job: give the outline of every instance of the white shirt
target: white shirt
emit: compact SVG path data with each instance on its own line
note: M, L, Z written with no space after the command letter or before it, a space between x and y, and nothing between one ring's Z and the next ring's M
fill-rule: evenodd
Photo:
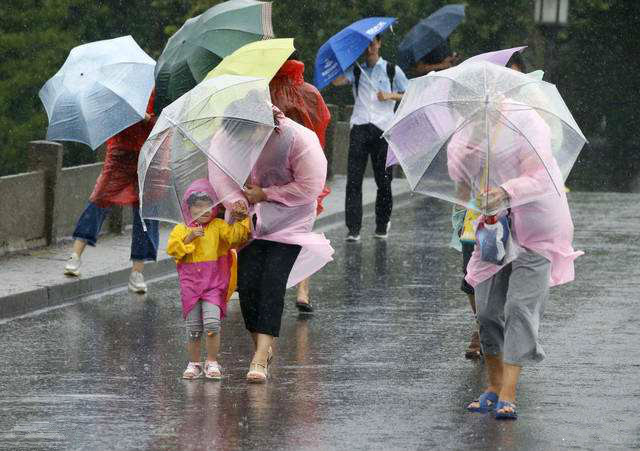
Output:
M354 107L350 122L351 126L355 125L372 124L384 131L390 126L394 115L394 109L396 102L391 100L383 101L378 100L377 95L379 91L392 92L405 92L408 84L408 79L400 67L396 65L392 90L387 72L387 61L380 57L375 65L371 69L365 64L360 66L362 70L360 75L358 93L353 85ZM344 74L352 85L355 80L352 65Z

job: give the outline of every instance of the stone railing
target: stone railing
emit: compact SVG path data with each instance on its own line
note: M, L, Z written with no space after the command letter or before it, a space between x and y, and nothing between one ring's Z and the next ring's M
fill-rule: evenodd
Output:
M19 250L54 244L72 234L76 221L85 207L103 164L99 163L62 168L63 144L46 141L32 141L29 145L28 152L29 172L15 175L0 177L0 255ZM349 119L352 108L329 105L333 117L328 129L325 150L329 164L328 175L330 180L334 175L346 175L347 155L349 139ZM131 220L130 208L112 208L105 231L120 232ZM371 177L370 164L367 173Z

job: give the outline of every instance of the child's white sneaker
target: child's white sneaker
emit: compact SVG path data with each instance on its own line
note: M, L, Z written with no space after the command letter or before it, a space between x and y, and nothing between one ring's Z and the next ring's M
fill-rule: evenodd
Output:
M79 276L80 272L81 260L80 256L78 256L75 252L70 255L68 259L64 269L64 274L71 276Z
M207 361L205 364L204 376L208 379L217 380L222 380L222 369L217 361Z
M183 374L182 379L192 380L202 378L204 373L202 369L202 364L199 362L189 362L187 367Z
M129 279L128 286L130 290L136 293L146 293L147 289L147 286L144 280L143 274L137 271L132 271Z

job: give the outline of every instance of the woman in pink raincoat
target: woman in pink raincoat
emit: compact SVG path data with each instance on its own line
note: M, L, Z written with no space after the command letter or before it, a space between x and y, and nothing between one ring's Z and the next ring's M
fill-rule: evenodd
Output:
M245 219L232 225L217 217L218 209L214 207L216 196L208 180L200 179L193 182L183 195L182 209L185 223L176 225L168 238L167 253L175 259L179 277L183 314L189 335L188 350L190 361L183 375L184 379L196 379L202 377L219 380L222 376L221 369L217 361L217 356L220 344L220 323L226 312L226 304L233 290L234 272L232 249L244 244L249 239L249 220ZM207 331L206 340L207 360L203 369L200 361L201 339L203 331ZM233 216L237 219L242 218L244 206L234 206Z
M304 81L303 75L304 71L304 63L297 59L297 52L294 52L282 66L269 84L272 102L278 108L290 119L314 131L319 140L321 147L325 148L325 133L331 118L330 112L320 92L312 85ZM298 289L296 306L300 312L313 313L313 307L309 299L309 279L305 279L298 285ZM322 201L332 190L326 185L317 200L317 215L323 211Z
M540 361L546 356L538 339L539 327L551 287L574 280L574 259L583 253L573 250L573 226L560 169L551 151L551 135L549 127L534 110L511 101L498 107L503 122L490 133L492 148L500 150L492 161L490 186L495 186L488 193L488 208L502 209L498 216L508 214L511 224L511 242L501 265L483 261L477 243L468 265L466 280L475 290L480 339L487 366L489 385L479 399L468 406L469 411L482 412L494 410L497 419L517 419L515 402L517 384L522 366ZM463 186L471 186L470 180L476 180L484 165L487 146L485 134L481 132L474 135L470 126L470 133L463 131L453 138L447 150L449 176ZM484 226L487 217L481 216L477 221L476 230Z
M279 336L286 287L291 287L308 277L330 261L333 251L328 240L322 235L311 232L316 216L317 199L325 185L327 162L317 137L314 132L285 117L280 110L274 107L274 117L276 128L268 140L248 179L245 189L241 189L212 164L209 165L209 173L220 199L227 205L240 201L248 203L251 207L249 214L253 227L253 241L238 253L238 289L241 307L246 327L250 333L256 350L246 378L251 382L262 382L266 380L268 362L271 358L271 346L274 338Z

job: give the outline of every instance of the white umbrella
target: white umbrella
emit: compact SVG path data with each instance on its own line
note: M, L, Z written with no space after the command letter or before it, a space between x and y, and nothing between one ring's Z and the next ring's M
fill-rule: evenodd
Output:
M490 197L493 191L519 180L518 186L528 187L515 198L510 198L504 208L513 207L531 202L550 193L560 193L564 182L586 140L555 86L534 77L484 61L467 63L411 80L392 124L384 134L404 171L413 190L461 205L485 213L490 213L495 209Z
M154 83L155 61L142 50L131 36L123 37L89 43L73 48L61 69L44 85L39 94L50 120L46 139L82 142L95 149L112 136L143 119Z

